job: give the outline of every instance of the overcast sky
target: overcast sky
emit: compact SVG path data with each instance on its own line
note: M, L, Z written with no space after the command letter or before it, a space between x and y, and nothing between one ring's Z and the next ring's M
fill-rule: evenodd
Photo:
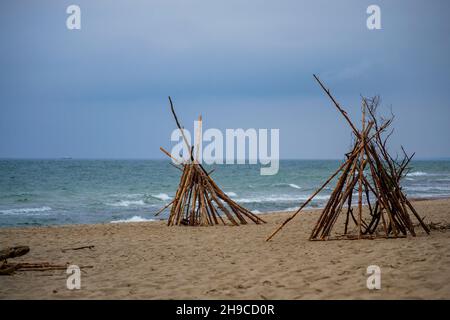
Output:
M315 82L311 74L317 73L356 122L360 115L360 95L380 94L385 112L391 107L396 116L392 147L394 151L401 144L419 158L450 157L450 40L449 1L363 1L300 1L296 0L156 1L80 1L9 1L0 3L0 157L39 158L69 157L80 158L161 158L159 146L170 148L170 135L175 125L167 106L167 96L171 95L184 125L190 130L199 113L204 116L204 128L280 128L280 153L282 158L342 158L350 144L350 129ZM81 30L67 30L66 25L66 9L71 3L81 6ZM367 30L367 8L372 3L381 7L381 30Z

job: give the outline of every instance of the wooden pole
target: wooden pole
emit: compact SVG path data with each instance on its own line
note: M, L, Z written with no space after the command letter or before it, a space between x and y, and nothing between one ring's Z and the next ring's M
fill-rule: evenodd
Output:
M359 170L358 187L358 236L360 239L362 232L362 196L363 178L364 162L365 140L365 105L363 102L362 109L362 120L361 143L363 147L361 150L360 155L360 160L359 158L360 164Z
M196 151L195 160L198 164L201 150L200 149L201 142L202 136L201 138L202 128L202 117L200 114L198 121L198 126L196 134Z
M187 139L184 133L184 129L181 125L175 112L173 104L170 96L168 97L171 109L171 111L175 119L176 123L177 126L181 133L187 148L189 150L190 156L190 158L193 162L193 156L190 144Z

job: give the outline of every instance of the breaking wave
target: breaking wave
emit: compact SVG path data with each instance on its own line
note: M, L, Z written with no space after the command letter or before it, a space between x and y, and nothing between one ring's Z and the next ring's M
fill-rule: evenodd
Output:
M413 171L415 172L411 172L406 175L410 177L420 176L424 176L428 175L428 173L420 171Z
M310 197L309 195L291 196L285 196L279 195L281 196L264 196L249 198L245 198L235 199L236 202L243 203L254 203L275 202L281 202L302 201L306 200ZM330 195L318 195L313 199L318 200L325 200L329 199Z
M171 198L168 194L164 193L158 193L160 194L152 195L151 196L160 200L165 201L170 200Z
M108 205L118 207L124 207L137 206L141 206L145 205L145 202L142 200L123 200L116 202L112 203L108 203Z
M292 183L275 183L277 184L273 184L273 186L289 187L296 189L301 189L301 187L296 184Z
M143 218L139 216L134 216L132 217L127 219L123 219L115 220L111 221L111 223L122 223L139 222L143 222L156 221L153 219L149 219Z
M408 186L404 188L406 189L406 190L419 192L434 191L450 191L450 186Z
M20 208L10 209L0 210L1 215L2 214L9 215L18 215L22 214L35 215L41 215L43 211L44 212L52 210L51 208L47 206L42 206L44 207L32 208Z
M132 217L127 219L123 219L115 220L111 221L111 223L120 223L137 222L141 222L156 221L153 219L149 219L143 218L139 216L134 216Z

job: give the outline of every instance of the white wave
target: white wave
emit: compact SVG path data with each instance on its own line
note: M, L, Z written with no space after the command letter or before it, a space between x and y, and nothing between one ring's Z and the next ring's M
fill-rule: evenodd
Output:
M301 189L301 187L295 184L291 183L276 183L271 186L281 187L279 186L284 187L289 186L289 187L297 189Z
M153 197L161 200L164 201L170 200L171 198L168 194L164 193L160 193L155 195L150 195Z
M415 172L411 172L406 175L412 177L417 176L424 176L428 175L428 173L420 171L413 171Z
M136 201L128 200L123 200L113 203L108 203L107 205L118 207L123 207L136 206L140 206L145 205L145 202L142 200L134 200Z
M317 195L312 199L315 200L313 199L318 200L328 200L330 197L330 195ZM307 196L305 197L303 197L305 198L301 200L306 200L311 196Z
M414 198L441 198L450 196L450 194L445 194L427 193L422 193L418 194L410 195L411 196Z
M412 191L422 192L431 191L450 191L450 187L434 186L408 186L403 188L407 189L405 190Z
M118 193L116 194L111 194L112 197L119 198L125 198L130 199L141 198L145 195L141 193L130 193L132 194L124 193Z
M133 216L133 217L126 219L114 220L110 222L113 223L121 223L138 222L143 222L156 221L153 219L149 219L143 218L139 216Z
M18 215L22 214L35 215L41 215L43 211L44 212L52 210L51 208L47 206L42 206L44 207L34 208L20 208L10 209L0 210L1 215L2 214L9 215Z
M303 201L309 199L310 195L290 196L283 196L279 195L281 196L263 196L251 198L245 198L235 199L236 202L241 203L253 203L274 202L284 202L299 201ZM330 195L318 195L313 199L318 200L325 200L329 199Z
M237 197L237 194L234 192L224 192L230 197Z

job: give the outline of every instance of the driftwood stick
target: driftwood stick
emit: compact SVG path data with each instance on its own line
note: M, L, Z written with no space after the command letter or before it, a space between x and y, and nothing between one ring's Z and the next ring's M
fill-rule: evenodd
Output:
M36 263L17 263L11 264L7 263L0 266L0 275L12 275L16 271L38 271L61 270L66 270L70 264L68 263L64 265L53 264L46 262L40 262ZM87 265L85 266L79 266L80 269L93 268L93 265Z
M297 211L283 222L266 240L266 241L270 241L277 233L301 211L316 195L322 191L325 187L345 166L349 160L347 160L347 161L343 163L335 173L318 189L307 199Z
M176 122L176 124L181 133L185 143L190 153L190 158L192 162L194 160L192 150L190 144L187 139L184 133L184 129L181 125L175 112L174 108L173 103L170 96L168 98L169 100L171 111L173 115Z
M157 216L162 212L168 207L174 203L175 199L173 200L162 208L160 210L153 215L156 216Z
M200 115L198 119L198 126L196 134L196 148L195 161L197 162L199 161L200 151L201 138L202 126L202 116Z
M180 165L182 165L178 160L171 155L171 153L170 153L162 147L160 147L160 150L175 162L175 164Z
M428 226L424 223L422 219L417 212L408 199L407 200L405 196L404 200L406 204L411 210L420 224L426 232L428 234L430 234L430 230Z
M171 162L169 164L171 165L182 172L184 170L182 168L176 165Z
M362 121L361 142L363 146L360 153L360 158L359 160L360 164L358 180L358 236L361 237L362 231L362 199L363 179L364 161L365 139L365 105L363 102L362 113Z
M314 74L313 75L314 77L321 87L332 101L336 107L344 117L347 121L351 127L354 133L357 137L360 137L360 135L358 131L348 116L348 115L344 109L342 109L338 102L337 102L331 94L330 90L326 88L325 87L318 77Z
M65 248L60 250L63 252L65 252L71 250L76 250L87 249L91 249L91 250L96 246L94 245L85 245L87 246L83 246L71 248Z
M349 169L351 165L351 161L350 160L343 169L342 173L338 180L334 189L324 210L323 210L318 222L317 222L316 226L310 236L310 238L317 237L320 232L324 238L326 232L325 230L326 228L332 218L333 214L341 193L346 177L348 174Z

